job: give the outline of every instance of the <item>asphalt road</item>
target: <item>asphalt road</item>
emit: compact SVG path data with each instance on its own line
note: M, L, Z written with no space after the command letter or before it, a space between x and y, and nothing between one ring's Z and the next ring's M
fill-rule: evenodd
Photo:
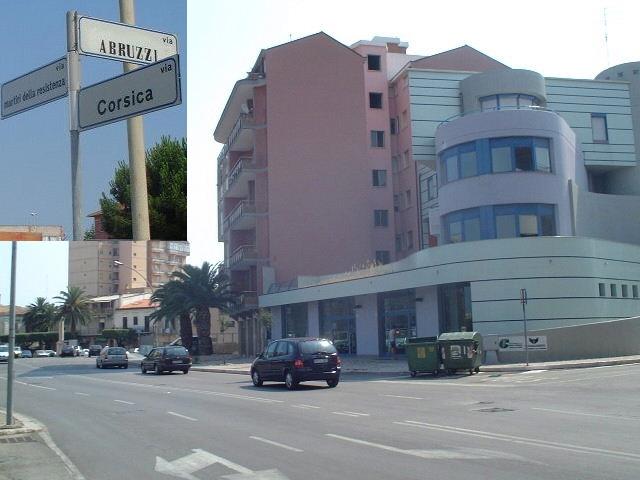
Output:
M485 374L440 378L345 375L337 388L329 390L323 382L305 384L291 393L281 384L266 384L260 388L253 387L248 376L197 372L142 376L138 368L97 370L93 358L45 358L16 360L15 410L46 423L52 437L88 480L179 478L194 479L428 479L638 479L640 475L640 365L504 374ZM0 366L0 403L6 398L6 365Z

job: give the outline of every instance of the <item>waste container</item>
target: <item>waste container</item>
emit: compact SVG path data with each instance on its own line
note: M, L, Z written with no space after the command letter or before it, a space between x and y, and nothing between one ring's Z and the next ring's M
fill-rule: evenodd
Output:
M424 372L432 373L435 377L439 374L440 366L440 360L438 352L437 337L415 337L407 339L405 344L409 370L412 377L415 377L417 373Z
M481 364L482 352L482 335L478 332L451 332L441 334L438 338L438 346L440 357L443 363L444 368L449 374L453 374L458 370L468 370L470 374L478 373Z

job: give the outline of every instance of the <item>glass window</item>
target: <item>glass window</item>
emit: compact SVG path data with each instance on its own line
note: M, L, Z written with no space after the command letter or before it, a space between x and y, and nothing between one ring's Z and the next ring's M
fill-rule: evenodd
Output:
M551 207L550 211L542 211L540 215L540 235L545 236L552 236L556 234L555 227L555 222L553 210Z
M491 96L489 97L485 97L481 99L480 100L481 106L481 110L483 111L492 110L496 110L498 105L497 104L497 97L495 96Z
M515 156L515 167L516 171L528 171L533 170L533 154L531 146L516 146L514 150Z
M270 344L269 344L265 352L265 357L267 358L275 356L275 352L277 347L277 344L280 342L274 342Z
M387 171L385 170L374 170L372 171L373 181L373 186L383 187L386 186L386 177Z
M278 344L276 349L275 356L285 356L288 354L289 348L290 343L281 341L276 343Z
M402 291L382 293L378 294L379 347L381 353L401 354L405 353L406 339L417 336L416 323L416 295L414 289Z
M520 237L538 236L537 215L519 215L519 233Z
M449 222L449 243L458 243L463 241L462 233L462 221Z
M478 218L471 218L463 221L464 237L464 241L469 241L480 240L481 236L480 219Z
M381 69L381 56L379 55L367 55L367 60L368 70L380 71Z
M395 118L390 118L390 133L391 135L395 135L396 134L398 130L397 125L397 119Z
M378 147L380 148L384 147L384 131L371 130L370 135L371 133L371 147Z
M380 226L384 227L388 226L388 210L374 210L374 225L376 226Z
M639 292L638 285L632 285L632 294L633 298L639 298Z
M379 109L383 108L382 107L382 93L376 92L370 92L369 95L369 104L370 108Z
M516 108L518 105L518 100L517 95L500 95L498 98L499 103L499 107L500 109L504 108L508 109L512 108Z
M593 141L597 143L608 143L608 135L606 119L606 115L602 114L591 114L591 122L593 138Z
M602 297L606 296L605 284L604 283L600 283L598 284L599 290L599 296Z
M610 291L611 297L617 297L617 285L615 284L610 284Z
M495 147L491 148L492 172L494 173L507 172L512 170L511 157L511 147L505 146L507 147Z
M290 337L305 337L308 333L308 312L306 303L283 305L282 308L282 316L283 338Z
M402 251L401 250L402 248L401 237L400 235L396 235L395 238L395 248L396 252Z
M516 219L515 215L497 215L496 218L496 238L512 238L516 237Z
M456 155L451 155L445 159L446 176L447 182L455 181L459 178L458 171L458 159Z
M407 249L413 249L414 244L413 235L413 230L412 232L411 230L407 232Z
M330 341L326 340L315 340L302 342L298 345L302 354L307 354L324 353L329 354L338 353L335 347Z
M427 181L428 196L428 200L432 200L437 198L437 179L436 175L432 175L434 176L429 177Z
M537 104L534 97L527 95L519 95L518 100L518 104L519 108L525 107L529 107Z
M462 152L460 155L460 177L463 178L475 176L477 175L477 168L476 151L470 151L468 152Z
M536 170L544 172L551 172L551 167L549 151L548 141L545 141L546 145L539 144L543 140L536 140L535 152Z
M389 251L385 250L381 251L376 251L376 263L384 265L390 263L390 255Z
M623 298L628 298L628 286L629 285L623 284L621 286L621 293Z

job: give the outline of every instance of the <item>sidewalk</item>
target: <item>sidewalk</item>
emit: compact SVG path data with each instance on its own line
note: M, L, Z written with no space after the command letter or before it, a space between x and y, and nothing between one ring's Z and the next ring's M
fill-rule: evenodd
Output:
M608 358L571 360L551 362L530 363L527 367L524 363L508 364L484 365L480 367L480 372L497 372L504 373L537 370L568 369L630 364L640 363L640 355ZM409 373L406 359L389 359L370 356L363 356L359 357L342 357L342 374L355 374L359 373L374 374L408 375ZM252 358L242 357L220 356L213 355L192 366L192 371L218 373L249 374Z
M35 420L25 416L14 414L14 425L8 427L4 425L6 414L5 410L0 410L2 424L0 428L0 480L31 480L37 478L45 478L49 480L85 480L77 469L52 441L45 427Z

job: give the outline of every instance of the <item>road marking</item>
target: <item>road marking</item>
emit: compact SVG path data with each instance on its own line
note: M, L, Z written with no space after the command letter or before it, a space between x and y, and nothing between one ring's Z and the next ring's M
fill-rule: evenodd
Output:
M624 420L640 420L640 417L631 417L627 416L615 415L596 414L570 411L566 411L553 409L541 408L532 408L532 410L544 411L562 414L573 415L585 416L605 418Z
M295 452L303 452L303 450L270 440L261 437L255 436L250 436L249 438L262 442L275 446L288 450Z
M64 464L66 468L69 472L72 480L85 480L85 478L71 461L57 446L53 441L48 432L46 428L39 432L40 436L48 447L59 457Z
M547 369L539 369L537 370L532 370L520 372L521 375L532 374L550 371Z
M414 427L470 436L521 444L586 454L596 454L635 461L640 461L640 454L589 447L558 442L554 442L510 435L462 428L443 425L439 425L408 420L404 422L392 422L397 425Z
M400 395L382 395L381 396L394 398L411 399L418 400L422 400L425 398L421 397L406 396Z
M326 436L353 443L405 455L417 457L425 459L483 459L504 458L515 459L524 461L525 459L517 455L480 449L465 448L453 450L436 449L426 450L406 450L391 446L334 434L325 434Z
M344 411L344 413L349 414L355 415L358 416L371 416L369 415L371 414L358 412Z
M134 404L136 403L127 401L119 400L115 399L114 402L115 402L131 405L136 405Z
M80 392L74 392L75 395L84 396L90 396L89 394Z
M308 409L320 409L321 407L309 405L303 404L297 404L291 406L295 408Z
M406 384L415 386L418 385L431 387L440 386L474 387L497 388L503 388L514 387L511 385L504 385L472 383L462 383L448 382L436 380L432 380L423 382L412 380L373 380L372 383Z
M349 412L333 411L332 414L347 416L352 417L358 417L369 416L369 414L353 412Z
M16 381L16 383L23 385L49 390L56 390L56 388L42 386L34 384L27 383L19 381Z
M166 413L168 414L182 418L192 421L197 421L197 419L187 416L175 412L169 411Z

